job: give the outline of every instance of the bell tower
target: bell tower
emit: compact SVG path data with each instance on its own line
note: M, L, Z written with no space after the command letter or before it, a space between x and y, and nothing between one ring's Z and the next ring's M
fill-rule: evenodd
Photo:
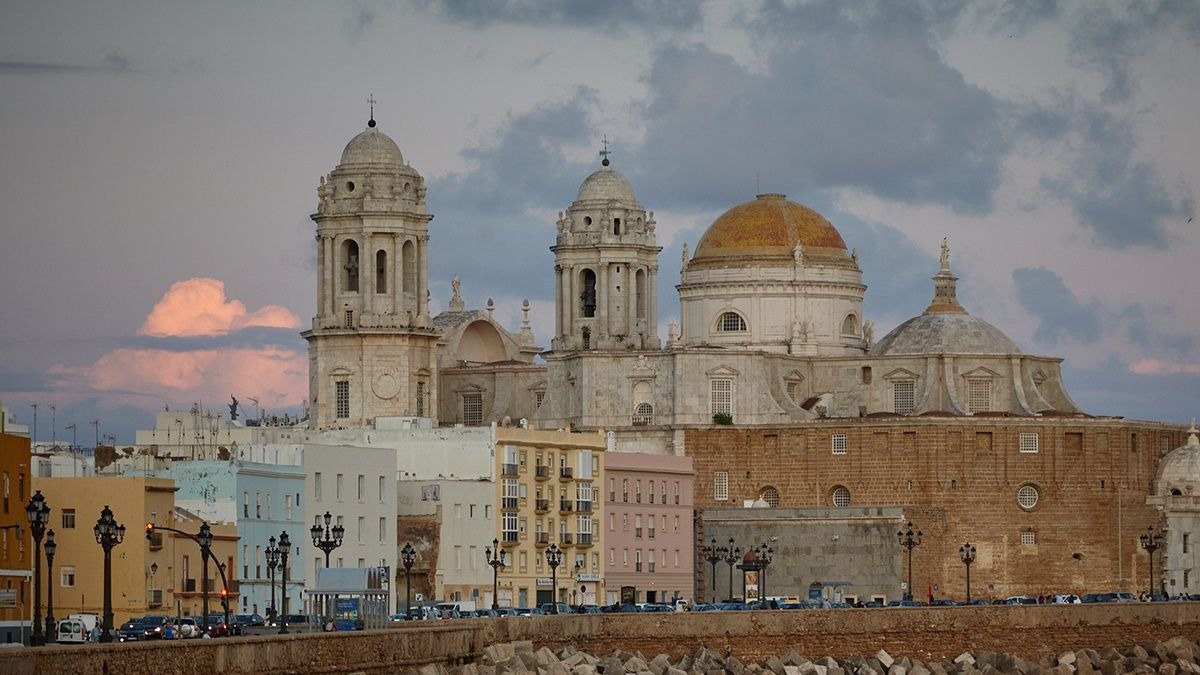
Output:
M310 329L301 334L309 342L310 424L315 428L349 428L370 426L376 416L437 416L436 335L429 313L427 283L428 222L434 217L426 211L424 180L418 172L406 164L396 143L378 129L372 114L366 130L349 141L336 168L319 180L317 212L311 216L316 225L317 261L317 310Z
M654 218L638 203L630 182L611 167L606 144L602 166L583 181L576 199L565 213L559 212L556 243L551 248L555 255L556 327L551 349L555 352L658 349L656 296L659 248L656 243Z

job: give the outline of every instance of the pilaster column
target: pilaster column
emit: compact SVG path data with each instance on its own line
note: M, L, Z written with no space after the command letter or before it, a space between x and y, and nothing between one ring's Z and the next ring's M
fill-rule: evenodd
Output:
M365 231L360 256L362 260L360 264L360 286L363 296L363 312L369 314L373 314L374 280L374 244L373 233Z
M597 318L596 327L597 347L601 336L609 336L608 315L608 307L610 299L610 294L608 274L608 263L601 261L598 266L597 275Z
M322 272L324 289L322 305L326 316L333 316L336 291L334 282L336 278L336 262L334 240L332 236L324 235L322 243L322 247L324 251L324 266Z
M647 293L646 304L647 302L646 324L647 336L650 341L649 345L657 344L657 268L652 266L648 268L646 293Z
M427 316L429 312L427 301L427 263L428 235L418 236L417 257L416 263L418 267L418 281L417 296L416 300L418 309L418 314L422 316Z
M555 315L555 336L561 339L563 332L563 297L562 280L563 274L561 266L555 266L555 282L556 302L555 306L556 310Z

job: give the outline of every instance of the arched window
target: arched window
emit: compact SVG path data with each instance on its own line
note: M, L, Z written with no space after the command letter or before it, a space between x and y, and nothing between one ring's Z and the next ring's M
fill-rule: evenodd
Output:
M653 407L650 403L642 402L636 406L632 422L636 426L649 425L653 423Z
M747 329L746 323L742 317L735 312L726 312L719 317L717 326L718 332L745 332Z
M836 486L833 490L831 496L833 505L840 508L849 506L851 502L851 498L850 491L845 486Z
M582 291L580 295L582 317L590 318L595 316L597 300L596 293L596 275L591 269L584 269L580 276Z
M348 292L358 292L359 288L359 250L357 242L353 240L347 240L342 243L342 253L341 260L343 276L343 291Z
M415 245L411 240L404 243L402 249L402 274L403 284L402 291L405 293L414 293L416 284L416 276Z
M779 494L776 488L768 486L762 489L760 493L760 498L767 503L770 507L775 508L779 507Z
M845 335L858 335L858 322L855 314L851 313L846 316L842 325L842 333Z
M380 250L376 252L375 265L375 292L380 294L387 293L387 280L388 276L387 263L387 252Z
M639 269L635 275L636 315L638 319L646 319L646 271Z

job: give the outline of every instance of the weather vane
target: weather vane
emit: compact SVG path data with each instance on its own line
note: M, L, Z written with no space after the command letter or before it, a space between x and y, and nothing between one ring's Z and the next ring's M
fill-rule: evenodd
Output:
M607 166L610 164L608 157L612 152L608 149L608 143L607 139L606 134L602 137L603 149L598 154L603 157L602 165Z
M376 101L373 96L373 93L371 93L368 98L368 102L370 106L370 111L369 126L375 126L374 116L373 111Z

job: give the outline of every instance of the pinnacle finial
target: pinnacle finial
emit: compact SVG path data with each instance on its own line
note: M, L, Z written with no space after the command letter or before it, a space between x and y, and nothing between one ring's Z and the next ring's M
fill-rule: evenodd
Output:
M370 107L370 117L368 123L368 127L372 127L372 128L376 126L376 121L374 120L374 116L373 111L376 101L373 96L372 92L367 99Z
M602 156L602 166L606 167L610 165L610 161L608 157L611 153L607 139L606 134L602 138L603 149L599 151L599 155Z

